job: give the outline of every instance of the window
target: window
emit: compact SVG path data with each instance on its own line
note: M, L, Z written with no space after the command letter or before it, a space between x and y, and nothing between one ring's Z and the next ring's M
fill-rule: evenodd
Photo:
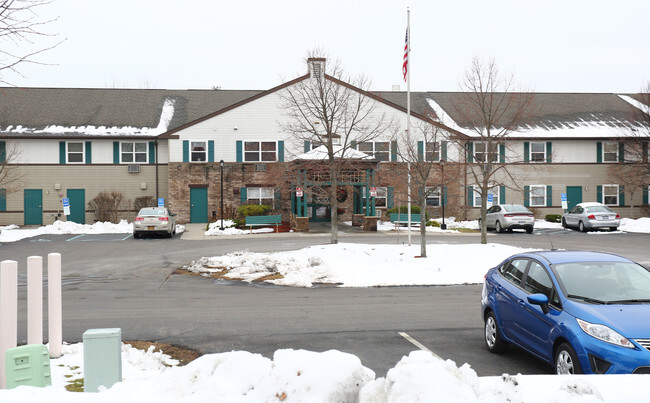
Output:
M429 206L437 207L441 206L441 199L440 195L441 195L440 187L427 187L426 190L426 205Z
M473 185L473 206L480 207L482 202L481 195L481 188L477 185ZM494 186L488 189L488 195L491 194L493 195L493 199L492 204L498 204L500 199L500 186Z
M526 259L516 259L512 261L503 265L499 270L505 279L511 282L516 285L520 285L522 280L525 269L529 261Z
M498 143L490 143L478 142L474 144L474 158L475 162L483 163L488 162L488 157L490 162L496 162L498 155Z
M390 149L389 142L362 142L357 145L358 150L363 152L372 157L380 161L389 161L390 155Z
M534 207L535 206L547 206L546 200L546 196L547 194L546 189L546 185L530 185L530 206Z
M440 142L427 142L426 145L425 149L426 161L432 162L436 162L440 161Z
M246 141L244 144L244 162L271 162L276 161L277 150L277 146L276 142L264 142L256 141L252 142Z
M603 200L602 203L606 205L619 205L619 185L603 185L603 191L602 196Z
M604 142L603 145L603 161L606 162L617 162L618 158L618 143L616 142Z
M121 163L147 163L147 142L123 142L120 144L121 156Z
M67 150L66 154L67 158L67 163L84 163L84 142L66 142Z
M386 187L378 187L376 188L377 192L377 196L375 198L375 206L378 207L386 207L387 205L388 188ZM365 200L366 196L366 187L363 187L362 196Z
M551 279L543 266L539 263L533 260L529 269L524 287L525 290L532 294L544 294L550 299L553 286Z
M546 143L542 142L530 142L530 161L535 162L546 162Z
M190 154L192 162L207 162L207 141L190 141Z
M274 192L274 188L270 187L246 187L247 200L249 203L269 205L273 205Z

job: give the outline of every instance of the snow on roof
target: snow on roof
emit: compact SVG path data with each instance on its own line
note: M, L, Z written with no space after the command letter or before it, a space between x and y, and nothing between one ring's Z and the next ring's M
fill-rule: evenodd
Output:
M342 148L344 147L336 144L333 148L335 158L356 159L374 159L366 153L353 149L349 148ZM306 153L301 154L296 157L296 159L303 160L324 160L328 158L328 150L325 145L321 145Z
M173 117L175 109L174 108L175 100L167 97L164 101L158 125L155 127L142 127L124 126L120 127L92 126L72 126L50 125L41 129L25 127L21 125L16 126L10 125L3 131L4 133L23 134L36 134L67 135L74 134L94 136L156 136L166 132Z

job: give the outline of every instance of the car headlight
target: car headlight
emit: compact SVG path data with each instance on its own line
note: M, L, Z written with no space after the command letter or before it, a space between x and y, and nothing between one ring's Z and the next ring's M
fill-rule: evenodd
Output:
M576 319L581 328L589 335L602 341L623 347L630 348L636 348L629 340L610 328L604 325L590 323L580 319Z

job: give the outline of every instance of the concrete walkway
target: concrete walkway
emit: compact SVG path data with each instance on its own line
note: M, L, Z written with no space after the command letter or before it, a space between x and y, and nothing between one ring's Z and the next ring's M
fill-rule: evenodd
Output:
M259 238L264 238L288 236L312 237L315 236L330 236L331 227L329 222L314 222L310 224L310 232L283 232L277 233L273 232L236 235L231 235L225 236L227 239L248 238L252 237ZM186 240L214 240L223 239L224 236L208 236L204 235L207 227L207 223L189 223L185 225L185 230L181 235L181 239ZM371 232L363 231L359 228L339 223L339 234L360 233L369 235L376 234L379 232Z

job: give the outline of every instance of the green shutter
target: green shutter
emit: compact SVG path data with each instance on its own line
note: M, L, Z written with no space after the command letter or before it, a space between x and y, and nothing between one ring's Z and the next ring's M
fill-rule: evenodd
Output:
M622 185L620 186L619 187L619 206L624 206L625 204L625 199L624 186Z
M309 140L305 140L304 143L304 153L306 153L310 151L310 149L311 145Z
M547 207L551 207L553 205L552 202L552 187L551 185L547 185L546 188L546 203Z
M447 159L447 141L442 141L441 144L441 159L446 161Z
M241 187L240 190L240 200L242 205L244 205L247 201L247 188L245 187Z
M187 140L183 140L183 162L189 162L189 141Z
M353 149L357 149L357 142L354 140L352 140L350 144L351 144L351 148Z
M644 186L643 189L643 205L648 205L649 203L649 190L650 186Z
M284 141L278 141L278 162L284 162Z
M64 141L60 141L59 144L59 150L60 164L66 164L66 142Z
M506 204L506 186L500 186L499 195L500 193L500 204Z
M92 162L92 142L90 141L86 141L85 144L85 164L91 164Z
M7 207L6 206L6 189L0 189L0 211L6 211Z
M598 163L602 163L602 142L597 142L596 145L597 158L596 161Z
M149 158L149 164L155 164L156 162L156 142L154 141L150 141L149 144L148 148Z
M119 141L114 141L113 144L113 163L115 164L119 164L120 162L120 145Z
M443 198L442 203L445 207L447 204L447 188L445 185L443 188Z
M473 163L474 158L473 157L473 144L472 142L468 142L467 145L467 162L469 163Z
M208 143L208 162L214 162L214 142L213 140L209 140Z
M424 142L422 141L418 141L417 144L417 160L418 162L426 160L424 158Z
M273 208L275 209L279 209L282 208L281 191L279 187L276 187L274 190L274 204Z
M392 141L390 145L391 147L391 161L393 162L397 162L397 141Z
M599 185L597 187L597 202L602 203L603 203L602 191L602 187L603 186Z
M467 187L467 205L469 206L473 206L474 196L473 194L474 190L472 185L471 185Z
M505 144L501 143L499 145L499 159L500 163L505 163Z
M642 161L644 162L650 162L650 161L648 161L648 142L644 142L643 144L642 142Z
M389 209L393 207L394 205L394 188L392 187L388 187L387 190L387 208Z
M243 162L243 144L241 140L237 141L236 142L236 162Z
M0 163L5 163L6 161L6 144L3 140L1 143L0 141Z
M551 163L552 161L552 142L548 141L550 142L546 142L546 161L547 163Z
M524 142L524 162L527 163L530 161L530 143L528 142Z
M621 163L625 162L625 149L624 144L623 142L619 142L618 145L618 157L619 161L617 161Z
M530 186L524 186L524 206L528 207L530 204Z

